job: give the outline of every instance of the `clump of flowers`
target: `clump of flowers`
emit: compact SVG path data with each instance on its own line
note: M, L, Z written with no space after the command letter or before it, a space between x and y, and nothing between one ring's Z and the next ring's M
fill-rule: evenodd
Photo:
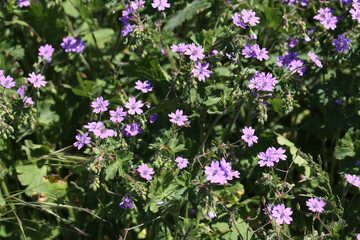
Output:
M67 37L63 38L63 43L62 41L61 46L65 51L66 52L73 52L82 53L85 47L86 41L81 41L81 37L77 37L76 39L72 37Z
M276 77L273 77L272 73L265 73L263 72L261 73L257 71L254 73L254 77L251 77L250 80L250 84L247 86L251 89L255 89L259 91L270 91L270 92L274 90L275 86L278 82L276 79Z
M135 136L141 133L142 131L140 124L137 122L136 122L132 124L128 124L123 128L122 132L125 136L126 137Z
M260 152L258 156L258 158L261 160L257 163L262 167L264 166L271 167L275 165L273 164L279 162L279 159L284 160L286 160L287 156L283 153L285 153L285 150L281 147L277 149L274 147L270 147L266 150L265 154L264 152Z
M246 59L247 58L256 58L261 61L264 59L267 60L269 59L269 56L267 54L268 52L265 47L264 49L263 47L261 50L258 44L254 44L254 46L251 46L251 44L246 44L244 49L242 51L242 55L244 55Z
M226 162L225 158L221 158L223 159L220 162L216 161L212 161L211 165L205 167L205 173L207 176L207 180L211 182L212 183L218 183L222 185L226 183L227 183L228 180L232 180L234 178L239 178L239 174L241 174L237 171L233 171L229 163Z
M331 28L333 31L336 27L336 23L337 25L338 21L337 17L334 17L332 16L333 10L327 7L328 8L322 9L324 8L320 8L318 11L319 14L315 16L314 15L314 19L319 20L322 25L327 29Z

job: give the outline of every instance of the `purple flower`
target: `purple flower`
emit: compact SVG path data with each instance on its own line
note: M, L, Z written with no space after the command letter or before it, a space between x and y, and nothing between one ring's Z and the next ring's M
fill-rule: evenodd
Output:
M356 8L352 9L349 11L351 15L353 20L357 20L360 24L360 8Z
M33 84L33 85L35 88L39 88L45 86L47 84L46 81L43 81L44 78L45 77L40 74L36 75L33 71L29 76L28 81Z
M189 45L187 50L185 51L185 55L190 55L190 59L193 61L197 61L198 59L202 59L206 56L203 54L204 50L201 45L198 47L193 43Z
M118 107L117 106L116 111L110 110L109 112L111 116L110 121L115 122L121 123L124 119L124 116L128 115L127 114L123 109L122 107Z
M269 59L269 56L267 55L268 51L264 48L260 49L259 45L255 44L253 47L253 51L255 52L256 56L257 59L261 61L264 59L267 60Z
M135 89L142 91L143 93L147 93L148 92L153 91L153 87L150 87L151 83L147 80L146 80L143 82L142 82L139 80L135 82L136 86L135 85Z
M283 224L283 222L284 222L288 224L293 220L290 216L291 216L293 212L292 212L291 208L285 208L285 205L283 204L278 204L280 205L275 205L272 210L272 217L275 218L276 218L276 222L279 224Z
M20 8L29 6L31 4L29 0L18 0L18 2L17 2Z
M254 26L259 23L259 19L261 18L255 16L256 12L255 12L251 10L248 11L244 9L241 12L243 21L245 22L243 23L248 23L252 26Z
M131 8L133 8L135 10L139 8L143 8L145 3L145 1L143 0L135 0L130 2L131 6Z
M186 168L186 167L189 162L187 158L184 158L180 156L178 156L175 160L175 162L179 163L178 164L177 166L181 169Z
M94 135L100 137L101 139L105 139L109 137L113 137L118 135L116 133L115 131L111 129L106 129L104 126L99 129L97 129L93 131Z
M254 142L257 143L258 137L254 135L255 130L251 127L248 128L246 125L242 130L243 134L241 138L247 143L250 148L252 146Z
M136 101L135 97L130 97L128 101L129 102L125 102L125 107L129 109L128 112L130 115L141 114L143 113L143 110L140 108L144 105L141 100L137 101Z
M4 72L4 70L0 70L0 76L3 76Z
M153 0L153 4L152 2L151 4L153 8L158 8L158 11L164 11L166 7L167 8L170 8L170 3L167 3L168 0Z
M335 102L337 104L340 106L341 105L343 101L342 98L338 98L340 99L336 99Z
M196 68L192 70L192 74L193 72L194 76L197 76L199 80L200 81L204 81L205 83L205 77L210 77L210 75L211 71L207 69L209 67L209 63L207 63L201 64L200 61L197 61L195 65Z
M359 188L360 188L360 181L359 177L355 175L345 174L345 176L347 180L350 184Z
M84 135L81 135L79 132L76 136L76 140L77 140L73 145L78 148L79 151L85 144L89 144L91 139L92 138L88 137L89 132L85 132Z
M142 163L138 168L138 172L139 172L141 177L147 180L152 180L152 176L150 175L154 174L154 172L153 168L148 168L148 166L144 163Z
M299 44L299 40L294 38L295 37L291 37L288 41L287 39L288 46L291 48L295 47L297 44L298 42Z
M84 125L84 128L88 129L89 132L94 132L96 130L100 130L104 127L104 123L102 122L91 122L89 123L87 124L89 125Z
M319 67L323 67L323 66L321 62L318 58L318 56L310 51L309 51L308 55L313 62Z
M303 61L301 60L293 60L290 64L289 68L292 73L297 73L301 76L303 76L303 73L306 71L306 67L303 67Z
M278 160L280 159L284 161L288 158L287 157L284 153L285 153L285 149L284 149L281 147L276 150L274 155L277 160L276 162L280 161Z
M125 136L126 137L134 136L141 133L142 131L141 127L139 123L135 122L134 124L129 124L124 127L122 131L122 132Z
M64 38L63 39L63 43L62 41L61 46L65 51L66 52L75 52L82 53L85 47L86 41L84 41L82 42L80 37L79 37L76 39L72 37L66 37Z
M323 207L325 206L325 202L320 198L310 198L310 199L306 201L306 205L308 206L310 211L314 212L318 212L320 213L324 211Z
M177 45L172 44L174 45L171 46L171 51L174 52L179 52L181 54L186 52L189 46L187 45L189 44L181 43Z
M25 88L27 87L23 86L17 89L17 93L22 97L20 98L23 98L25 94Z
M246 56L245 57L245 58L249 58L251 57L255 58L256 56L256 54L251 45L252 44L247 43L249 44L246 44L244 49L242 51L242 55Z
M360 240L360 234L359 232L356 236L357 240Z
M31 97L24 96L26 97L23 99L24 107L26 107L26 108L30 106L31 105L35 104L34 103Z
M171 118L170 121L171 122L177 124L179 126L183 126L184 124L188 119L189 118L185 115L183 115L183 110L181 110L177 109L175 113L171 112L171 113L167 115Z
M234 176L235 178L239 178L239 172L237 171L233 171L231 168L230 164L226 162L226 161L223 157L221 161L221 162L216 161L212 161L211 165L205 167L205 173L207 176L207 180L211 182L212 183L219 183L222 185L228 182L226 181L228 180L232 180Z
M218 51L214 49L210 51L209 54L210 56L214 56L218 54Z
M51 58L53 54L55 49L52 46L52 45L47 44L43 46L40 46L39 50L39 54L37 55L44 57L47 61L49 64L52 60L52 58Z
M264 213L264 214L269 216L269 219L272 219L271 213L273 208L268 204L265 204L265 208L263 209Z
M133 31L136 26L134 23L133 25L127 22L124 22L124 27L121 31L122 36L124 36L124 37L128 35L129 33L133 32Z
M342 34L340 35L338 35L338 39L334 39L333 41L333 45L336 46L336 49L340 54L342 51L347 52L349 50L349 46L351 42L349 38L344 38L346 37Z
M104 112L108 110L107 107L109 104L109 100L105 100L104 102L102 95L101 97L97 97L96 101L92 102L91 108L92 107L94 108L93 111L93 112L97 113Z
M273 77L272 73L269 73L265 74L264 72L260 73L256 71L254 74L254 75L255 76L250 78L250 84L247 86L251 89L256 89L259 91L273 91L275 87L275 86L278 82L276 79L276 77Z
M14 79L10 76L8 75L6 78L4 75L0 75L0 85L4 87L5 88L9 89L15 86L17 84L12 80Z
M247 25L243 22L240 14L236 13L233 15L231 15L232 19L233 19L233 23L237 26L242 28L245 29Z
M314 19L319 20L322 25L327 29L331 28L333 31L336 27L336 25L338 21L337 17L332 17L333 10L327 7L328 8L322 9L322 8L318 10L319 15L314 16Z
M151 124L155 122L157 120L158 116L158 115L159 114L155 113L151 115L149 120Z
M208 212L207 215L210 219L212 219L218 216L217 215L213 210L212 212L212 210Z
M132 199L131 198L125 197L123 202L122 202L118 205L122 208L126 208L130 209L135 207L136 206L132 203Z
M260 152L258 156L258 158L261 160L258 163L260 166L261 167L265 166L270 167L274 166L274 162L278 162L279 159L278 158L276 155L277 153L275 148L274 147L270 147L266 150L265 154L264 152Z
M277 64L280 68L280 66L286 67L289 67L291 62L295 60L301 60L297 57L298 55L298 53L296 52L292 52L290 50L286 51L284 58L283 56L279 56L277 60L278 60Z

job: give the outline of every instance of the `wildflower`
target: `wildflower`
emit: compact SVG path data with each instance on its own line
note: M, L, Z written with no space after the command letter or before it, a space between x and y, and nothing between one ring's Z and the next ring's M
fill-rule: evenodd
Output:
M198 59L202 59L206 56L203 54L204 50L201 45L197 47L195 47L197 46L193 43L189 45L187 50L185 51L185 55L190 55L190 59L193 61L197 61Z
M212 212L212 210L208 212L207 215L210 219L212 219L218 216L217 215L213 210Z
M135 81L136 87L135 85L135 89L142 91L143 93L147 93L148 92L153 91L153 87L150 87L151 83L152 82L150 82L147 80L146 80L143 82L142 83L139 79L136 83Z
M123 202L122 202L118 205L122 208L126 208L130 209L135 207L136 206L132 203L132 199L131 198L125 197Z
M333 31L336 27L336 25L338 21L337 17L334 17L332 16L333 10L327 7L328 8L322 9L322 8L318 10L319 15L314 16L314 19L319 20L322 25L327 29L331 28Z
M224 174L225 174L220 167L220 165L218 161L212 161L211 165L205 167L205 174L208 175L206 179L212 183L218 183L226 181Z
M245 58L249 58L251 57L255 58L256 56L256 52L254 51L252 46L250 45L252 44L247 43L249 44L246 44L244 49L242 51L242 55L246 56L245 57Z
M128 101L129 102L125 102L125 107L129 109L128 112L129 114L134 115L136 112L136 114L140 114L143 113L143 110L140 108L144 105L141 100L137 101L136 101L135 97L130 97Z
M356 236L357 238L357 240L360 240L360 234L359 232Z
M175 160L175 162L179 163L178 164L177 166L181 169L186 168L186 167L189 162L187 158L183 158L180 156L178 156Z
M173 44L171 47L171 51L174 52L179 52L181 54L186 52L189 46L188 45L184 43L179 43L181 44L175 45Z
M254 75L255 76L250 78L250 84L247 86L251 89L256 89L259 91L273 91L275 87L275 86L278 82L276 79L276 77L273 77L272 73L269 73L265 74L264 72L260 73L256 71L254 74Z
M86 125L84 125L84 128L88 129L89 132L94 132L95 130L99 130L103 128L104 127L104 123L102 122L91 122Z
M336 49L340 54L342 51L347 52L349 50L349 46L351 42L349 38L345 38L343 34L339 34L338 37L338 39L334 39L333 41L333 45L336 46Z
M139 172L141 177L147 180L152 180L152 176L150 175L154 174L153 168L148 168L147 164L143 163L138 167L138 172Z
M122 131L122 132L125 136L126 137L134 136L141 133L142 131L142 130L139 123L135 122L134 124L129 124L124 127Z
M122 36L124 36L124 37L128 35L129 33L133 32L133 31L136 26L135 24L131 25L130 23L126 22L124 23L124 27L121 31Z
M275 205L272 210L272 217L275 218L276 218L276 222L280 224L284 224L282 223L284 222L288 224L293 220L290 216L291 216L293 212L292 212L291 208L285 208L285 205L283 204L278 204L280 205Z
M115 131L111 129L106 129L104 125L103 127L102 127L98 129L96 129L93 131L94 135L100 137L101 139L105 139L109 137L113 137L117 135Z
M25 106L26 108L29 107L29 106L34 104L34 103L31 97L27 97L27 96L23 99L24 104L24 108Z
M135 0L130 2L131 6L131 8L133 8L135 10L139 8L143 8L145 3L145 1L143 0Z
M3 76L4 72L4 70L0 70L0 76Z
M153 8L158 8L158 11L164 11L166 7L167 8L170 8L170 3L166 2L169 0L153 0L153 4L152 2L151 4Z
M360 188L360 181L359 177L355 175L345 174L345 176L347 180L350 184L355 186L359 188Z
M263 210L265 215L268 215L271 220L272 218L271 214L272 208L269 204L265 204L265 208Z
M277 159L276 163L277 161L278 163L279 159L280 159L284 161L285 161L287 157L284 153L285 153L285 150L281 147L279 148L275 151L274 157L275 155L275 160Z
M104 102L102 95L101 97L97 97L96 101L92 102L91 108L92 107L94 108L93 111L93 112L97 113L104 112L108 110L107 107L109 104L109 100L105 100Z
M295 37L291 37L288 41L287 39L288 46L291 48L295 47L297 44L298 42L299 44L299 40L294 38Z
M9 89L15 86L17 84L12 80L14 79L10 76L8 75L6 78L4 75L0 75L0 85L4 87L5 88Z
M63 43L62 41L61 46L65 51L66 52L75 52L82 53L85 47L86 41L81 41L81 38L79 37L76 39L72 37L67 37L63 38Z
M296 52L291 52L289 49L287 52L286 50L285 56L280 56L276 59L278 60L277 64L280 68L280 66L286 67L289 67L292 61L297 60L301 60L297 57L298 55L298 53Z
M188 119L189 118L185 115L183 115L183 110L181 110L177 109L175 113L171 112L171 113L167 115L171 118L170 121L171 122L177 124L179 126L183 126L184 124Z
M324 211L323 207L325 206L325 202L320 198L310 198L310 199L306 201L306 205L308 206L310 211L314 212L318 212L320 213Z
M89 144L90 143L90 139L92 138L88 137L89 132L85 132L82 136L79 132L76 136L76 140L77 140L73 145L78 148L79 151L85 144Z
M266 165L268 167L274 166L274 163L276 159L275 155L276 153L276 149L272 147L270 148L268 148L266 152L261 152L258 154L258 158L261 160L257 163L262 167Z
M159 114L155 113L151 115L149 119L149 120L151 124L155 122L157 120L158 116L158 115Z
M240 14L236 13L233 15L231 15L232 19L233 19L233 23L237 26L242 28L245 29L247 25L243 22Z
M210 56L214 56L218 54L218 51L214 49L210 51L209 54Z
M257 143L258 137L254 135L255 130L251 127L248 128L246 125L242 130L243 134L241 138L247 143L250 148L252 146L254 142Z
M196 68L192 70L192 74L193 72L194 76L197 76L199 80L200 81L204 81L205 83L205 77L210 77L210 75L211 71L207 69L209 67L209 63L207 63L201 64L200 61L197 61L197 63L195 65Z
M353 20L357 20L360 24L360 8L356 8L352 9L349 11L351 15Z
M33 71L29 76L28 81L33 84L33 85L35 88L39 88L45 86L47 84L46 81L43 81L44 78L45 77L40 74L36 75Z
M18 0L18 2L17 2L20 8L29 6L31 4L29 0Z
M110 110L109 112L111 116L110 121L115 122L121 123L124 119L124 116L128 115L127 114L123 109L122 107L118 107L117 106L116 111Z
M52 60L52 58L51 58L53 54L55 49L51 46L53 45L45 44L47 45L41 46L39 48L39 54L37 55L44 57L47 61L49 64Z
M19 94L21 98L23 98L25 93L25 86L23 86L17 89L17 93Z
M318 58L318 56L310 51L309 51L308 55L310 58L318 67L322 67L323 66L321 62Z
M243 23L248 23L252 26L254 26L259 23L259 19L261 18L255 16L255 15L257 13L252 10L246 11L248 10L243 9L241 12L243 21L245 22Z
M239 175L240 173L237 171L233 171L229 163L228 164L223 156L220 162L220 167L222 171L224 171L225 182L219 182L222 184L228 182L225 180L231 180L235 177L236 178L240 178Z
M303 61L301 60L293 60L290 64L289 68L292 73L297 73L301 76L303 76L303 74L306 70L306 67L303 67Z
M265 48L260 49L260 48L256 43L253 48L253 50L255 53L256 54L256 58L261 61L264 59L267 60L269 59L268 52Z

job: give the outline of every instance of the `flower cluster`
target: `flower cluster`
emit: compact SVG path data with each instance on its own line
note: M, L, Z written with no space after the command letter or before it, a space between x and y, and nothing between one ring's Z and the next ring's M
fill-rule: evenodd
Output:
M273 164L279 162L279 159L284 160L286 160L287 156L283 153L285 153L285 150L281 147L277 149L274 147L270 147L266 150L265 154L264 152L260 152L258 156L258 158L261 160L257 163L262 167L264 166L271 167L275 165Z
M65 51L66 52L73 52L82 53L85 47L86 41L81 41L81 37L77 37L76 39L72 37L67 37L63 38L63 43L62 41L61 46Z
M254 46L250 46L252 45L248 43L249 44L246 44L244 49L242 50L242 54L243 56L244 54L245 58L256 58L261 61L264 59L267 60L269 59L268 52L265 47L261 49L258 44L254 44Z
M289 49L287 52L286 50L285 56L279 56L277 59L277 64L279 67L282 66L289 69L292 73L297 73L301 76L303 76L303 74L306 70L306 67L303 66L303 61L298 58L298 53L296 52L291 52Z
M331 28L333 31L336 27L337 22L338 24L338 18L332 16L333 12L333 10L327 7L326 9L320 8L318 11L319 15L314 16L314 19L319 20L322 25L327 29Z
M247 86L251 89L255 89L259 91L270 91L270 92L274 90L275 86L278 82L276 79L276 77L273 77L272 73L263 73L265 72L260 73L256 71L254 74L254 75L255 76L250 78L250 84Z
M231 16L235 25L244 29L247 27L247 23L252 26L254 26L258 24L260 18L255 16L256 14L257 13L252 10L248 10L244 9L241 11L241 14L237 13Z
M232 180L235 176L235 178L239 178L239 174L241 174L237 171L233 171L229 163L226 162L225 158L222 157L222 159L220 162L216 161L212 161L211 165L205 167L205 173L207 176L207 180L211 182L212 183L218 183L222 185L226 183L227 183L228 180Z

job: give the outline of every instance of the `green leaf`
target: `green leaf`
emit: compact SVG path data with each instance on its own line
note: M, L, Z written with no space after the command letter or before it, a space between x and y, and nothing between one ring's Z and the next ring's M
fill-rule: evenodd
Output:
M116 152L116 160L114 161L106 168L105 173L106 173L105 180L107 181L113 179L116 175L117 171L121 177L124 177L126 174L125 170L129 170L130 162L133 158L133 154L134 153L123 150L120 150Z
M45 184L44 180L43 182L43 177L46 176L47 171L47 167L43 165L40 169L34 164L31 164L27 165L20 165L16 167L16 170L19 175L19 179L20 183L24 186L27 186L25 190L25 194L29 196L40 193L40 190Z
M125 70L125 74L130 77L136 77L142 79L146 79L152 81L170 81L171 78L161 67L158 59L142 59L140 60L131 62L129 65L124 68Z
M91 33L86 34L83 39L87 41L87 44L95 46L95 42L94 42L92 34L93 34L95 38L98 45L99 49L101 49L105 48L105 43L109 41L111 41L110 40L114 34L114 30L110 28L103 28L94 31Z
M181 25L184 21L192 19L198 12L198 11L211 7L211 3L206 0L196 0L191 3L186 5L183 9L178 11L171 19L167 21L167 23L164 27L165 30L172 30L176 27Z

